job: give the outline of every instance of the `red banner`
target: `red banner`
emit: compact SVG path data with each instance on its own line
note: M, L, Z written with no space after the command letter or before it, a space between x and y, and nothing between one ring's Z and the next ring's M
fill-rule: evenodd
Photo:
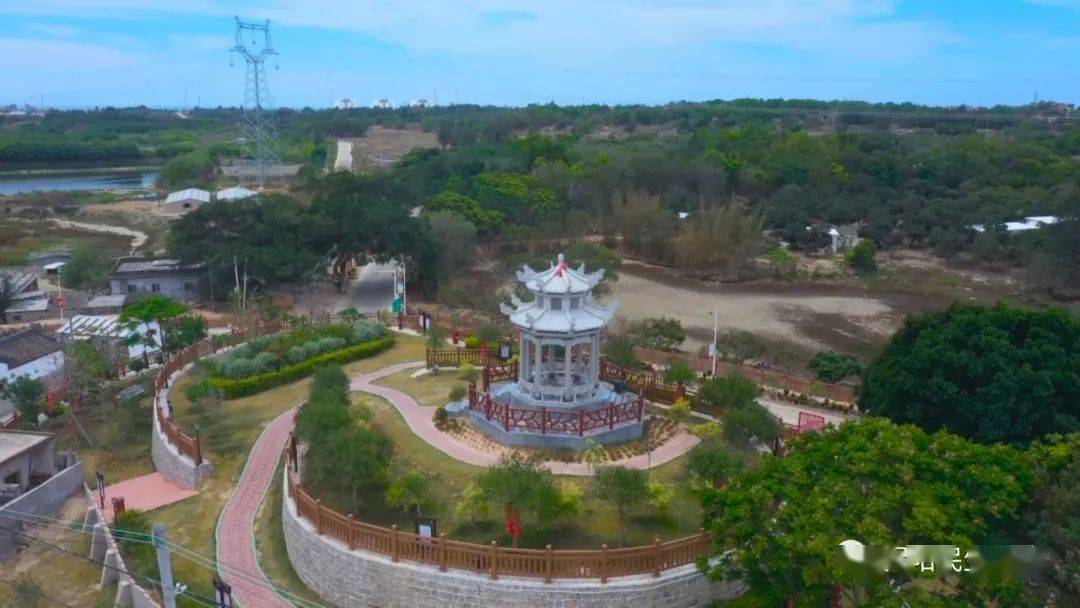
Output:
M800 435L805 432L824 428L826 422L824 417L816 414L800 411L798 419L798 426L797 431Z

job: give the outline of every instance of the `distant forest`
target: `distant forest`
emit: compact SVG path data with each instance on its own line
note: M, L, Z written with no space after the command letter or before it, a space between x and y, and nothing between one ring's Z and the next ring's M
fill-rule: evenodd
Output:
M284 159L302 165L303 190L341 192L350 177L320 177L334 137L362 135L372 125L437 132L442 148L411 153L394 169L372 177L354 178L355 187L409 208L422 204L443 222L462 220L480 240L600 235L637 256L698 270L737 272L741 259L761 253L766 245L749 236L761 229L797 250L822 247L828 226L860 222L860 234L884 248L904 246L929 249L945 257L965 255L990 263L1029 265L1039 283L1066 293L1080 285L1080 189L1080 123L1069 116L1070 106L1049 102L1021 107L949 108L901 104L744 99L658 106L572 106L536 105L520 108L461 106L383 110L277 110ZM40 120L0 123L0 167L21 163L95 159L162 162L164 186L192 185L212 180L222 157L236 156L237 109L196 109L182 118L171 111L130 108L50 113ZM1064 220L1056 226L1020 235L1006 233L1003 223L1032 215L1055 215ZM716 255L700 256L700 249L716 247ZM974 223L988 227L984 233L973 231Z

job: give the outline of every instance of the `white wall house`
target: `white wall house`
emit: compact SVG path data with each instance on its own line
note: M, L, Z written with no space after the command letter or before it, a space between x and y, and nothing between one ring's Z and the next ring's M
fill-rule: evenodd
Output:
M21 376L25 376L36 379L46 379L62 370L64 362L64 356L60 344L42 331L40 327L35 325L0 337L0 385Z
M229 201L249 198L256 195L257 193L248 189L240 187L230 187L219 190L216 194L217 201Z
M162 209L170 213L182 214L195 209L204 204L210 202L210 193L205 190L194 188L186 189L170 193L165 200L161 204Z
M155 321L139 324L133 331L119 324L119 315L76 315L66 322L56 333L63 340L91 340L108 345L117 350L125 347L128 358L136 358L159 351L161 346L161 334L159 325ZM145 336L149 331L152 335L155 346L142 343L127 345L123 343L133 332Z

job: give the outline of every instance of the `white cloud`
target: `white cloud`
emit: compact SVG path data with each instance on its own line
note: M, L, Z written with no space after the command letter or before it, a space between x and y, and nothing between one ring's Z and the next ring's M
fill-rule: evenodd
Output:
M226 36L204 35L180 34L172 34L169 38L172 43L181 51L185 50L199 52L221 52L223 53L233 47L235 41L233 37Z
M58 69L72 71L103 70L134 67L145 63L145 58L140 55L100 45L82 43L65 40L33 38L0 38L0 69L16 72L29 72Z
M461 0L452 3L438 0L387 3L381 0L285 0L225 3L192 0L37 0L7 9L25 14L80 14L121 19L164 13L216 15L226 19L235 14L254 19L268 18L277 24L356 32L418 52L504 55L560 62L576 60L631 59L626 52L644 53L743 44L839 55L854 53L865 59L902 60L929 52L935 47L958 40L958 36L940 23L897 19L893 13L897 0L651 0L636 2L621 0L548 0L542 3L522 0Z
M70 38L74 37L80 33L80 28L70 25L47 23L30 23L25 26L25 29L32 32L42 33L52 37L65 38Z

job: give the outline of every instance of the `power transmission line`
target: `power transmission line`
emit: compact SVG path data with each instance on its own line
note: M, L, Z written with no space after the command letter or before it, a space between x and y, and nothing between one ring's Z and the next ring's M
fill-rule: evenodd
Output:
M281 157L274 120L269 112L272 106L265 70L266 58L278 55L272 44L268 20L263 23L253 23L243 22L236 16L235 45L231 50L242 57L246 63L244 96L240 127L241 158L239 180L243 184L244 174L254 169L259 189L265 187L268 179L275 175L281 175ZM244 34L251 34L251 42L245 42ZM261 33L262 45L257 41Z

